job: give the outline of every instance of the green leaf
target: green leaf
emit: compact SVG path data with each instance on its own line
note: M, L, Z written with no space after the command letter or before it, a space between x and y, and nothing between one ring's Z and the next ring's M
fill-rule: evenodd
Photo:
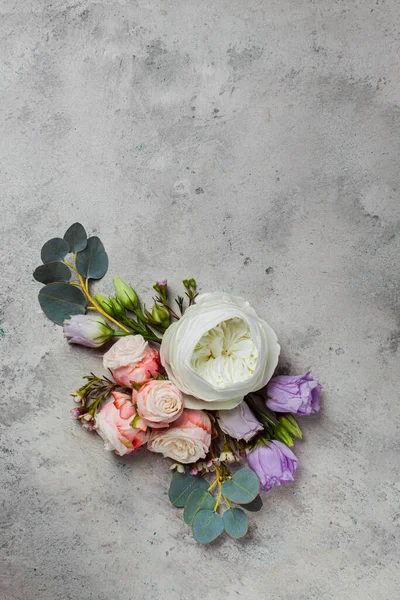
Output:
M230 500L239 504L246 504L255 499L259 492L259 487L260 483L256 474L249 468L244 468L237 471L232 478L225 481L222 486L222 493Z
M207 481L201 477L190 475L189 474L176 472L172 479L169 491L169 497L171 501L175 506L180 507L184 506L190 494L197 489L207 489L208 485Z
M240 508L235 507L225 511L222 518L224 523L225 530L231 537L236 538L240 538L244 536L247 532L248 526L248 520L247 516L244 511Z
M85 230L83 226L79 223L75 223L70 226L64 235L64 240L66 240L69 245L71 252L76 253L81 251L85 249L87 245L87 235Z
M41 258L43 263L47 263L55 261L62 262L69 251L69 244L64 239L60 238L53 238L44 244L41 250Z
M251 502L246 504L242 504L242 508L249 511L253 512L257 512L261 510L263 506L263 503L261 498L258 494L255 499Z
M195 540L200 543L209 543L218 537L224 530L224 521L220 515L212 510L205 509L198 512L195 517L193 525L193 535Z
M71 274L70 270L68 266L61 262L51 262L44 264L37 267L32 276L38 281L46 284L56 282L67 281L71 278Z
M215 500L213 496L205 489L198 489L191 492L185 504L184 513L184 520L188 525L192 526L194 519L196 515L199 510L204 509L213 509L215 504Z
M95 236L88 239L86 248L77 254L76 263L77 270L84 279L101 279L106 274L108 267L108 258L101 240Z
M86 299L82 291L78 288L67 283L53 283L42 288L39 293L39 303L46 316L59 325L63 325L64 321L73 315L84 314L86 309Z

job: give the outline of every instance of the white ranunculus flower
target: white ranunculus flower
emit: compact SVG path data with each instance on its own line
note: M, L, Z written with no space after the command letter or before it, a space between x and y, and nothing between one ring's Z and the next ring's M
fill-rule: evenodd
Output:
M167 329L163 338L160 351L161 361L169 377L185 395L185 407L190 408L217 410L229 409L238 405L246 394L262 388L270 379L277 365L280 349L276 335L270 326L258 316L253 308L244 299L224 293L206 293L197 297L196 304L188 308L182 318Z

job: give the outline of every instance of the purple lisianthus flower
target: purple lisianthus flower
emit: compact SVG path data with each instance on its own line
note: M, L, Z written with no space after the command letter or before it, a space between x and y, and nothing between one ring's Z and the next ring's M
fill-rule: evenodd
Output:
M290 449L280 441L272 440L268 446L258 446L247 457L249 467L256 473L260 481L260 487L263 491L267 491L276 486L288 483L294 480L293 476L298 466L298 459Z
M299 415L310 415L320 410L319 397L321 393L322 387L318 382L313 380L311 373L308 373L303 376L277 376L272 378L269 383L266 390L268 398L266 402L267 407L276 412L287 412Z
M69 319L64 321L63 332L69 343L79 344L85 346L95 348L100 347L114 335L114 331L100 315L74 315Z
M228 410L222 410L217 413L217 417L219 425L222 431L237 440L243 439L248 442L257 432L263 429L263 427L257 419L247 403L243 401L235 408Z

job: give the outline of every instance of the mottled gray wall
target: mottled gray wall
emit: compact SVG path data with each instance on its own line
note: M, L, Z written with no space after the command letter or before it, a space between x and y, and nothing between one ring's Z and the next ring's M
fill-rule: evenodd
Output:
M399 296L400 4L395 0L129 0L76 1L3 0L0 4L1 52L0 133L2 277L1 293L2 443L5 458L2 480L5 573L1 585L1 600L99 600L168 599L393 600L398 593L398 482L399 352ZM76 219L101 236L110 255L110 272L95 290L112 292L111 275L127 278L149 302L151 282L166 275L176 290L181 277L195 275L204 290L230 290L246 296L277 331L283 348L282 368L296 374L311 368L324 387L322 414L304 421L304 441L295 447L301 462L296 482L266 494L264 512L251 518L250 535L239 543L225 537L209 547L199 547L166 496L170 477L167 461L146 454L120 459L103 451L101 440L80 429L70 416L70 394L89 370L101 371L100 353L66 345L60 330L43 316L35 299L40 286L31 277L43 241L60 234Z

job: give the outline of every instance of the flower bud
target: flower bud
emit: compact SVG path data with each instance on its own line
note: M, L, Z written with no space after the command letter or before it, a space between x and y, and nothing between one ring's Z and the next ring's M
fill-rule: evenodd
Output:
M112 306L113 312L113 316L116 317L125 317L126 315L126 310L118 300L118 299L113 297L109 299Z
M69 319L64 321L63 332L69 343L79 344L84 346L96 348L101 346L113 337L114 337L115 332L100 315L93 314L89 315L74 315Z
M112 305L111 300L103 295L99 294L94 295L96 301L100 306L108 315L113 316L114 316L113 308Z
M196 282L194 278L190 278L189 280L189 284L194 290L196 287Z
M160 293L161 296L166 297L167 291L167 280L165 279L166 280L161 280L156 282L153 286L153 287L156 291Z
M114 278L113 281L116 292L116 296L119 301L125 308L134 312L139 308L139 303L137 295L133 288L125 283L122 279L118 278Z
M182 282L185 288L188 289L189 289L189 281L186 279L185 278Z
M274 437L288 446L288 447L292 447L294 444L294 442L292 437L283 425L279 425L275 428L274 433Z
M294 418L291 414L289 414L284 416L279 417L279 421L282 427L284 427L288 432L288 433L294 437L302 439L302 432L298 424Z
M161 324L166 327L168 327L170 323L170 317L169 312L166 308L155 303L152 309L152 316L155 322Z

